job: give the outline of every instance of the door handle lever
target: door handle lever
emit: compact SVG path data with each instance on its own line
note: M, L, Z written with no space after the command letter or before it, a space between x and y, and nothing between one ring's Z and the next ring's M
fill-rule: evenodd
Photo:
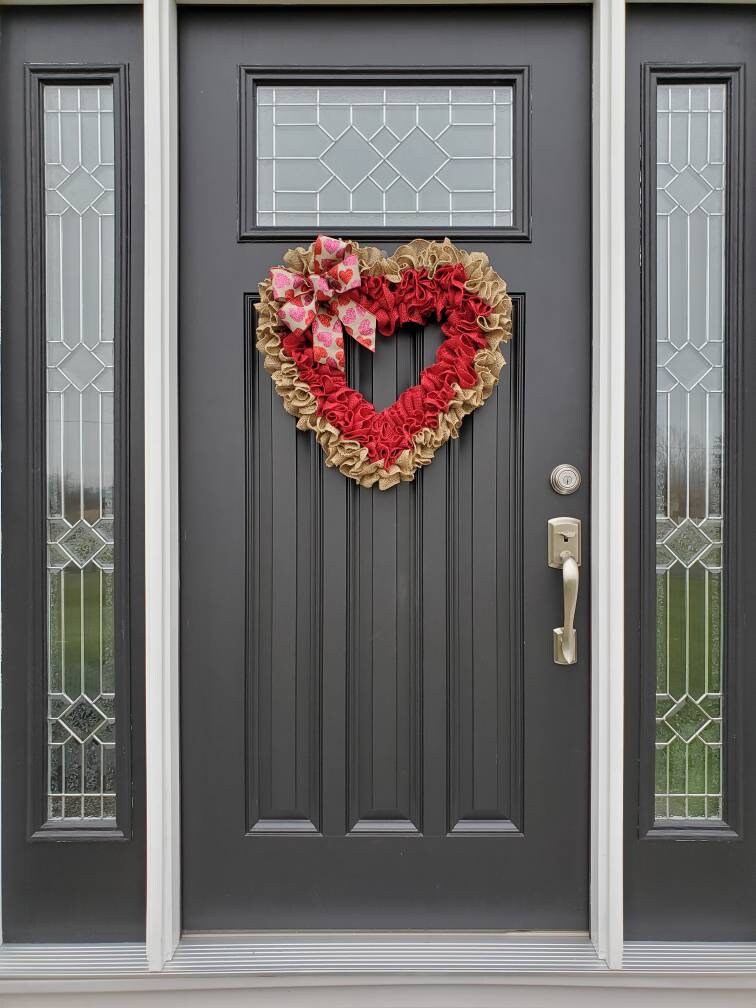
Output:
M574 664L576 660L576 632L574 628L574 619L579 586L579 568L573 556L567 556L563 564L564 626L554 629L554 661L559 664Z
M581 521L573 518L555 518L548 521L548 563L550 567L561 568L564 605L564 625L553 629L554 662L561 665L575 664L577 658L577 641L574 623L579 587L579 566L581 562Z

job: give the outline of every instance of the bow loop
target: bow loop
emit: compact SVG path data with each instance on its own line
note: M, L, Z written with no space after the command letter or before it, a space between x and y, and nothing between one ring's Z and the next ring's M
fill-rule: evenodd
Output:
M319 363L327 363L344 371L344 346L343 331L371 351L375 350L376 319L372 313L351 299L344 299L343 295L360 287L361 281L358 256L354 253L347 254L349 246L344 241L320 235L312 245L314 271L305 275L275 266L270 272L274 299L284 302L278 311L278 318L293 332L300 334L311 328L314 360Z

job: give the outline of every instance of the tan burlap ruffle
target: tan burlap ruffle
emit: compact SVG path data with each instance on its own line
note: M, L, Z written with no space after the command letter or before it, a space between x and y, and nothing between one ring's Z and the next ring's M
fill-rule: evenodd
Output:
M417 469L430 463L437 449L449 439L457 437L464 417L483 404L493 391L504 363L498 344L512 338L511 303L505 282L497 275L483 252L469 253L457 248L447 238L442 242L415 239L386 259L377 248L360 246L351 241L349 251L358 254L361 272L397 281L405 268L425 269L432 277L438 265L462 263L467 276L466 288L491 306L491 314L479 317L479 325L486 334L488 346L475 354L474 365L479 380L473 389L456 387L456 394L444 413L439 414L437 428L425 427L413 437L413 447L403 451L394 464L387 467L381 462L369 460L367 449L354 440L347 439L331 424L317 413L317 401L301 378L294 362L283 350L281 339L286 331L277 318L278 303L273 299L270 279L261 282L256 345L287 411L297 418L297 428L313 432L324 450L326 465L336 467L346 476L367 488L377 484L382 491L404 481L412 481ZM289 250L284 257L285 266L299 273L309 273L314 268L312 247Z

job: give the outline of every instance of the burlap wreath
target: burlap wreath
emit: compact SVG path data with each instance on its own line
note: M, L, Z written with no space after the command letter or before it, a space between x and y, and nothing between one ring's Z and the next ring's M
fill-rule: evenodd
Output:
M287 411L297 418L298 429L313 432L323 449L326 463L363 486L387 490L402 481L412 481L417 470L431 462L437 449L450 438L457 438L464 417L485 402L495 387L504 361L498 346L511 338L511 303L505 282L495 273L485 253L462 251L447 239L441 242L416 239L386 258L378 249L346 241L346 249L357 256L361 276L382 278L381 287L389 301L402 293L402 275L413 270L426 286L443 277L445 290L452 290L451 282L462 274L455 267L463 267L463 284L468 300L457 291L442 296L456 306L439 319L445 337L451 334L445 324L455 309L459 315L471 305L479 305L474 332L455 333L456 343L468 354L472 369L459 366L465 378L449 382L449 350L442 341L436 361L423 371L418 384L405 392L386 412L370 415L370 403L362 409L372 424L366 423L364 432L341 404L358 397L334 366L312 360L312 336L308 333L295 338L281 319L282 297L275 297L270 278L261 282L256 345ZM288 269L305 277L315 271L315 243L308 248L289 249L283 259ZM432 311L422 318L396 312L378 328L385 336L407 321L426 322ZM363 306L375 307L366 290L359 289L340 295L341 302L350 297ZM399 402L403 423L402 430L392 431ZM336 421L339 416L344 426L357 432L347 437ZM373 435L377 426L385 432L380 445ZM421 414L425 419L417 431L411 428ZM406 437L407 445L399 451L394 444ZM446 362L444 376L439 362L443 351ZM379 286L363 280L363 288Z

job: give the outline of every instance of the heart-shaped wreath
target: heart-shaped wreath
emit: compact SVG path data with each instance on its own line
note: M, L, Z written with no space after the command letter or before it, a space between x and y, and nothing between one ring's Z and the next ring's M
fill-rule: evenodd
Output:
M261 284L256 344L287 411L297 418L297 428L314 432L324 451L326 463L367 488L377 483L381 490L412 479L417 469L431 462L437 448L458 434L464 416L483 404L493 391L504 362L498 344L511 338L511 303L505 283L493 270L485 253L460 250L447 240L439 242L416 239L386 258L375 248L320 235L309 248L289 250L284 257L286 268L276 266ZM376 330L384 337L392 336L398 327L409 323L421 325L434 319L440 323L443 339L433 364L423 370L418 384L404 391L390 407L380 411L347 383L344 371L344 333L374 351Z

